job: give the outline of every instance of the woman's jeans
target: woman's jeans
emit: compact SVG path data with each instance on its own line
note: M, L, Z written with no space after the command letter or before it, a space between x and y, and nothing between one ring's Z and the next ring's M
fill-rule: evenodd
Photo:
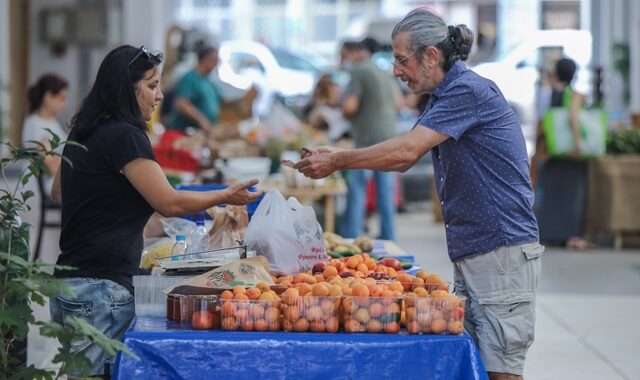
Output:
M63 279L76 296L70 297L58 297L50 299L50 308L52 320L61 324L68 317L78 317L83 319L110 338L121 341L125 331L129 326L134 316L134 297L128 290L119 284L109 280L93 278L65 278ZM105 364L112 368L115 361L115 356L109 356L97 345L85 339L72 342L72 352L82 352L92 363L91 373L71 373L72 376L105 375Z
M366 208L367 180L373 175L376 185L376 204L380 219L380 234L379 238L387 240L395 240L395 214L394 195L395 189L396 173L390 172L382 172L366 170L351 170L348 174L347 182L348 186L347 202L347 208L345 216L342 220L340 231L341 235L346 238L354 238L364 233L364 224L366 216Z

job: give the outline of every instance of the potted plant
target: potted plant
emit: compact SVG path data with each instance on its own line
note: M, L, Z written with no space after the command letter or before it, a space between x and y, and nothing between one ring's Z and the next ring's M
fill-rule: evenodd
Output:
M27 202L35 193L24 189L29 180L47 170L43 162L45 155L55 155L54 150L63 143L56 135L49 131L52 135L50 142L51 148L47 149L41 144L36 148L19 148L8 142L3 143L9 155L0 159L0 241L0 378L33 379L54 379L73 370L85 370L91 367L90 361L83 354L71 352L71 342L78 339L89 339L97 343L106 351L113 354L121 349L125 354L132 355L121 342L108 338L85 321L79 318L68 318L63 326L53 321L36 320L31 306L33 302L43 306L48 298L72 294L64 282L54 277L45 270L53 268L68 269L39 260L29 261L29 225L21 221L20 213L29 209ZM48 370L26 365L26 342L29 328L38 328L41 335L58 339L61 345L53 360L54 364L61 365L58 370ZM23 169L20 169L17 179L8 180L7 170L9 166L16 166L24 162Z

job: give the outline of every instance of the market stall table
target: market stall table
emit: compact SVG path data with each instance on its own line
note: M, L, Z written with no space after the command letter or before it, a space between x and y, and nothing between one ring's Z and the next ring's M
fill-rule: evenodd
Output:
M200 331L179 329L179 325L164 318L137 317L124 335L124 343L140 360L119 353L113 379L193 379L219 377L238 379L292 379L296 378L341 379L366 378L391 379L487 379L486 372L474 343L468 335L436 335L316 333Z

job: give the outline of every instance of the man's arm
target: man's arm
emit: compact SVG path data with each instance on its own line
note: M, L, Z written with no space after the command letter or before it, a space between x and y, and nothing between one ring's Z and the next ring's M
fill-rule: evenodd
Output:
M381 171L405 171L414 165L416 161L431 149L450 137L423 126L417 126L411 132L365 148L334 151L330 153L319 153L308 155L294 167L307 176L313 178L323 178L337 170L350 169L369 169Z
M175 99L174 105L177 111L198 123L198 124L204 131L208 132L212 132L214 129L205 115L201 112L193 105L189 99L183 97L179 97Z
M355 114L357 111L359 107L359 98L355 95L350 95L346 96L343 102L342 109L343 116L346 118L352 118Z

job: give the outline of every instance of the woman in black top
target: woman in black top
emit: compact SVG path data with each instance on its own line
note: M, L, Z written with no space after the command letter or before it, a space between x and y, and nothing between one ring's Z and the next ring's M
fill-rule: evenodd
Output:
M249 192L246 187L257 184L255 179L219 191L203 192L176 191L170 184L155 159L150 142L146 134L146 123L163 98L159 83L162 54L153 54L143 47L137 48L125 45L112 50L101 63L95 82L76 115L72 119L69 139L85 146L66 144L63 154L72 164L62 164L54 179L52 196L62 202L62 228L60 242L61 254L56 264L72 266L72 270L55 270L55 276L63 279L75 293L75 297L59 297L51 300L52 319L62 323L66 316L80 316L111 338L120 339L134 316L132 277L137 270L143 245L142 229L154 210L165 216L178 216L195 213L222 203L240 205L254 201L260 196L260 192ZM90 375L102 375L113 359L91 342L77 342L74 349L85 353L93 365Z

